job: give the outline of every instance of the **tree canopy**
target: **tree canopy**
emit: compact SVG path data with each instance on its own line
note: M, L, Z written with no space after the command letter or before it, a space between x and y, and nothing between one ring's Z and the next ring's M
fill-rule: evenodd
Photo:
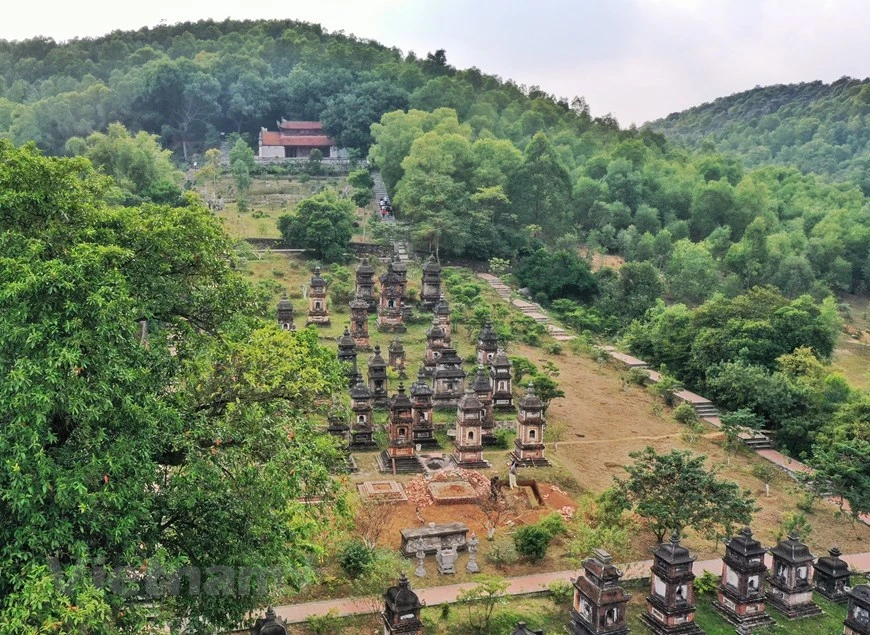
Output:
M353 234L354 206L349 199L340 198L334 190L326 190L300 202L297 206L294 215L283 215L278 220L278 226L285 241L294 246L313 249L319 258L328 261L339 259L344 255L348 244Z
M95 173L85 159L45 159L32 146L19 149L0 139L0 460L5 465L0 486L2 553L0 557L0 620L9 631L142 632L151 617L176 626L188 619L190 633L233 627L288 586L302 584L312 572L310 556L318 551L317 534L343 506L339 485L328 473L339 457L334 444L315 430L309 415L344 383L333 353L319 346L314 331L284 332L265 319L264 295L232 269L233 246L214 217L191 197L180 207L148 204L115 208L103 202L111 183ZM305 504L316 496L324 505Z

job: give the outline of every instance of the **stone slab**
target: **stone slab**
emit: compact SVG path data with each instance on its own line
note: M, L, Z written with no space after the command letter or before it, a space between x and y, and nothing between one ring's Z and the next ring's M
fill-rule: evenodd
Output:
M389 480L381 481L367 481L357 485L358 492L365 498L394 502L403 502L408 500L403 487L400 482Z
M433 523L424 527L409 528L401 530L402 546L402 553L407 557L412 557L416 555L416 551L411 549L418 539L423 539L423 550L428 554L436 554L443 544L461 551L467 548L467 536L469 529L465 523L457 522L439 524Z
M468 482L462 481L435 481L428 484L428 489L434 500L437 505L465 504L474 502L478 499L478 495L475 489Z

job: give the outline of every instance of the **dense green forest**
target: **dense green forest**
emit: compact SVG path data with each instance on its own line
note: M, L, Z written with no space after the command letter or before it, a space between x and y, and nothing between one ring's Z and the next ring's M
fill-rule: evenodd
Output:
M85 156L117 181L119 203L180 203L181 174L177 171L219 144L222 133L237 133L253 147L257 130L280 119L319 119L340 144L379 169L419 251L496 262L579 332L622 336L637 351L756 425L779 430L782 447L796 454L813 452L813 442L862 442L867 433L847 426L841 413L859 408L865 397L851 391L826 366L838 327L831 292L865 292L870 281L870 206L865 196L867 84L851 80L759 89L702 106L643 129L622 129L612 117L593 118L582 96L569 101L473 69L454 69L442 49L421 57L313 25L290 21L201 21L58 43L45 39L0 43L0 134L19 144L33 141L47 153ZM620 255L625 262L619 269L591 266L597 253ZM844 422L838 437L829 421ZM233 153L251 154L236 142Z
M835 180L854 182L870 195L870 126L867 121L870 110L870 81L844 77L828 85L820 81L798 84L758 87L685 110L648 124L649 128L665 134L669 139L694 147L715 146L718 151L740 154L746 166L754 167L769 164L795 166L804 172L826 175Z

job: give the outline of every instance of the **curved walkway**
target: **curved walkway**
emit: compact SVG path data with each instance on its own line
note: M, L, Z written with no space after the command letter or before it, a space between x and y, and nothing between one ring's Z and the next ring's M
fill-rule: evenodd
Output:
M379 611L382 605L382 598L377 596L362 598L345 598L281 606L275 607L275 612L288 623L305 622L309 617L324 615L332 610L342 617L346 616L375 613ZM582 571L576 569L507 578L508 586L507 594L511 596L542 594L547 593L550 584L559 581L569 582L577 578ZM416 589L416 593L427 606L432 606L455 602L459 593L463 590L474 587L475 583L464 583ZM652 560L624 564L623 573L623 580L636 580L646 578L652 565ZM870 572L870 552L840 556L854 569L861 572ZM699 575L706 571L718 576L722 573L722 559L697 561L694 565L694 574ZM433 569L433 563L431 558L428 566ZM770 556L767 556L767 562L770 567Z

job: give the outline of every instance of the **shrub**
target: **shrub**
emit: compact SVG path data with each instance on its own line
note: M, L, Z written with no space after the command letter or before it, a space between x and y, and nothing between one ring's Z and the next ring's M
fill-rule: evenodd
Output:
M633 368L624 374L625 380L628 383L639 386L644 386L649 378L648 373L642 369L637 368Z
M511 445L511 441L514 435L513 431L505 428L499 428L494 431L493 435L496 440L495 448L500 449L508 449Z
M573 585L564 581L560 580L550 584L549 587L551 598L556 605L565 605L571 602L573 598L573 594L574 590Z
M562 346L559 342L555 342L550 344L545 347L545 351L549 354L554 355L561 355L563 350Z
M698 422L698 415L694 408L688 402L683 402L673 410L673 415L675 420L682 424L690 426Z
M551 539L557 536L567 534L567 527L563 517L558 512L554 512L539 520L537 525L546 531L549 535Z
M518 529L514 535L514 543L518 554L533 562L540 560L545 556L552 537L548 531L539 525L528 525Z
M759 460L751 467L751 475L760 480L768 485L775 475L776 471L772 464L765 460Z
M695 580L694 584L695 590L697 594L712 594L717 589L720 579L720 577L709 571L705 571L702 575Z
M497 569L502 570L507 565L515 563L518 558L518 554L514 542L503 538L497 539L489 544L489 548L485 557L487 562L495 566Z
M309 629L316 635L338 635L342 631L341 619L335 609L332 609L324 615L320 616L312 616L308 618L307 624Z
M344 546L339 554L338 560L341 567L349 576L356 577L361 575L367 571L373 564L375 557L374 551L362 543L357 541L353 541L348 543Z

